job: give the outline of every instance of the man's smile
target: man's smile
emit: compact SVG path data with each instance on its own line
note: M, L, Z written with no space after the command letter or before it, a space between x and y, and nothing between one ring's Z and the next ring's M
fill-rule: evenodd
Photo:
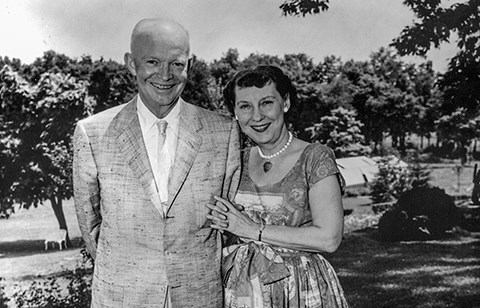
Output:
M168 85L162 84L151 82L149 83L154 87L159 90L168 90L172 89L175 85L175 84Z

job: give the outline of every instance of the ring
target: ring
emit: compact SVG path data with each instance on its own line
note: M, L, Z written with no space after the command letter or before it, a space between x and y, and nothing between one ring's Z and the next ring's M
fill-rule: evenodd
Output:
M226 224L226 227L224 228L228 228L229 226L229 221L227 220L225 220Z

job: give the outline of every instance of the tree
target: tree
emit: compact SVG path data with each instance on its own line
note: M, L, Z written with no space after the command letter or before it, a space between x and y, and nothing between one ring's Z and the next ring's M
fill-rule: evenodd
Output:
M449 141L454 143L456 147L458 156L460 157L463 164L467 159L467 147L474 138L478 136L478 127L480 127L480 117L473 119L469 116L468 111L464 108L458 108L456 111L449 115L445 115L435 121L437 128L438 138L444 142L448 142Z
M97 103L95 107L94 113L97 113L108 108L116 106L125 103L135 95L136 91L134 76L128 71L124 65L111 60L105 61L102 59L92 62L90 57L84 57L73 65L76 72L82 72L77 75L78 79L88 81L88 93L94 98Z
M352 156L365 155L370 153L370 148L364 144L364 138L360 131L363 124L355 119L355 111L340 107L331 111L331 115L321 117L320 122L306 129L311 133L311 141L317 141L328 146L333 149L337 157L348 157Z
M36 207L46 201L50 201L54 212L59 223L59 227L68 231L63 210L63 200L71 198L73 193L71 174L71 162L72 158L71 141L75 123L80 119L92 114L95 103L94 99L88 94L88 83L60 73L43 73L36 84L32 86L10 69L6 68L2 72L1 96L2 104L2 121L7 124L6 131L1 128L7 138L2 139L2 156L8 156L10 164L2 164L2 168L6 169L1 188L2 206L9 207L18 202L22 208Z
M286 0L280 7L280 8L285 16L291 15L294 16L302 15L303 17L309 14L317 14L323 11L328 10L328 6L329 0Z
M298 137L304 140L310 141L311 134L305 129L319 122L322 116L330 114L330 111L337 106L337 97L331 92L328 84L339 72L339 59L332 57L326 57L323 63L316 65L311 57L302 53L297 54L289 54L285 55L283 60L278 64L283 69L290 78L297 91L298 102L292 105L288 113L286 119L294 132L295 131Z
M194 56L193 58L194 60L193 64L188 74L188 78L186 86L182 94L182 98L183 98L190 103L211 110L220 110L223 106L219 100L215 99L215 96L212 97L210 91L211 86L212 78L209 67L205 61L198 59Z
M470 0L456 1L447 8L440 0L425 1L421 0L404 0L404 4L410 7L417 17L417 21L411 26L407 26L401 33L399 37L394 40L391 45L397 49L400 55L415 55L424 56L432 47L439 48L443 42L449 42L452 34L456 34L456 44L458 48L457 54L450 60L447 72L442 77L439 84L444 93L445 105L444 113L453 113L457 107L464 107L474 116L479 112L480 99L480 0Z
M408 134L418 131L420 116L426 116L428 103L432 103L433 96L431 92L433 81L424 77L428 69L428 64L424 64L419 70L415 64L406 64L389 48L381 48L376 52L372 53L368 62L349 62L344 66L343 73L352 83L351 88L352 104L357 111L359 120L365 125L362 130L367 141L372 141L374 145L374 150L377 151L377 146L381 144L385 135L389 134L392 139L392 145L399 148L403 153L406 147L405 141Z
M24 108L29 105L33 98L33 90L29 83L18 75L9 65L4 65L0 72L0 160L2 163L0 166L0 214L8 214L7 211L11 211L15 202L15 197L12 193L11 189L18 174L18 153L21 140L19 123L22 123L22 113Z
M384 133L387 132L390 124L387 115L388 103L387 98L390 97L391 85L382 80L382 76L377 76L372 69L370 63L365 62L354 65L356 70L351 75L348 71L346 74L351 77L352 86L354 90L352 94L352 104L357 112L357 119L363 123L362 132L365 137L365 142L374 142L374 151L376 151L378 145L382 143L384 137ZM353 69L352 64L350 64L349 69Z
M433 71L432 64L430 61L420 64L412 76L413 86L413 91L417 99L417 104L415 104L413 113L417 115L417 123L412 131L421 137L421 143L420 147L423 149L424 144L422 143L425 137L428 141L428 145L430 145L430 139L434 131L435 133L435 125L434 121L440 117L441 95L442 93L437 86L438 74Z

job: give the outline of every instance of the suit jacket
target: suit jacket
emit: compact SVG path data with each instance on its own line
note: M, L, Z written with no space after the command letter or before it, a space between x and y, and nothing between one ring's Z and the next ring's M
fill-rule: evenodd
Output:
M240 169L239 138L238 128L234 120L210 111L185 103L181 109L176 156L170 173L168 211L165 218L159 199L141 131L134 98L129 103L112 108L78 122L74 134L74 163L73 171L75 204L80 228L88 250L95 259L95 266L92 285L92 307L163 307L168 286L172 307L222 307L221 263L221 236L210 228L205 216L209 210L205 206L214 194L232 198L238 186Z

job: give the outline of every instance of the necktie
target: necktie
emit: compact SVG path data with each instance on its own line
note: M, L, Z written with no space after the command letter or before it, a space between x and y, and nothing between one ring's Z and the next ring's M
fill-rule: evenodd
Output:
M165 144L166 135L166 131L168 123L164 120L160 120L157 122L157 126L159 134L159 141L158 146L159 154L163 148L164 142Z
M157 123L159 139L158 137L158 159L157 161L158 165L159 179L159 183L157 183L159 193L162 204L166 203L168 198L168 182L169 170L168 153L164 147L166 139L166 131L168 123L164 120L159 120Z

